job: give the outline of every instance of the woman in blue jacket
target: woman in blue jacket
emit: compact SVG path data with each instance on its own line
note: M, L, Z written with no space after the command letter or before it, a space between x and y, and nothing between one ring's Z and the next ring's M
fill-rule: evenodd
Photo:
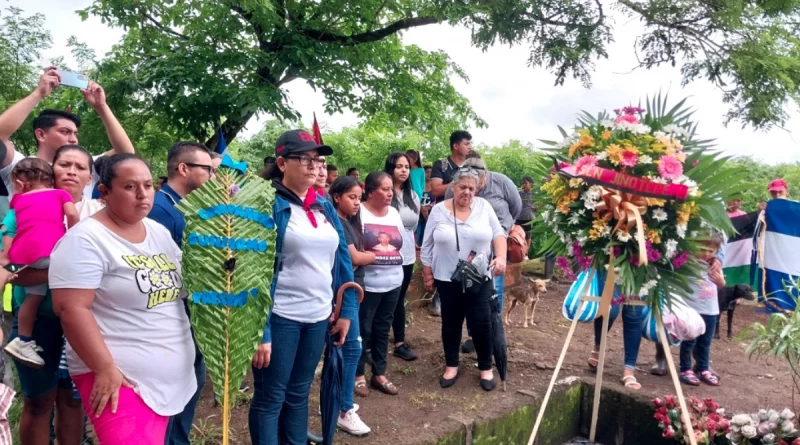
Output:
M335 209L327 200L318 196L313 190L318 165L323 161L318 157L332 155L332 148L316 144L310 134L301 130L293 130L280 135L276 144L276 165L269 175L276 192L273 214L277 230L275 267L271 290L273 304L261 344L253 358L254 395L249 414L249 427L253 445L305 445L307 437L309 391L321 356L327 334L336 336L336 345L342 345L351 327L351 320L357 319L358 311L356 295L352 288L345 293L340 318L329 330L334 295L341 285L353 280L352 265L342 228Z

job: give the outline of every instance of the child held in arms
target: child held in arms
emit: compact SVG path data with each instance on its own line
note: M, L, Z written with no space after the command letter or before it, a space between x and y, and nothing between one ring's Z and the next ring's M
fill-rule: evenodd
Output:
M688 385L697 386L702 382L712 386L718 386L720 382L719 376L710 369L710 354L712 340L719 315L719 308L717 294L717 287L725 286L725 280L720 270L709 271L708 262L712 260L723 243L723 235L713 230L708 236L708 240L702 243L701 249L697 256L704 270L700 278L692 284L692 296L686 301L689 306L697 311L704 320L706 329L704 334L694 340L682 342L680 348L680 380ZM696 362L693 369L692 365L693 356Z

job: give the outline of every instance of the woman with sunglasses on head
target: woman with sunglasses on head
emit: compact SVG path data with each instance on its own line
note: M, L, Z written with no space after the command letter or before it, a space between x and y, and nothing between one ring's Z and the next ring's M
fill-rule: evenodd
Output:
M455 173L451 186L453 197L439 203L432 208L427 224L421 254L425 290L430 293L437 289L441 299L442 337L446 363L445 371L440 380L440 387L445 388L453 386L459 375L459 351L464 317L471 328L480 372L480 387L489 392L496 386L492 371L491 314L490 303L493 287L491 275L497 276L505 273L507 248L505 233L489 201L475 196L479 185L480 177L477 170L471 167L461 167ZM475 264L478 273L485 275L485 281L475 290L468 289L452 279L460 260L471 263L474 258L491 258L493 252L494 256L488 267Z
M365 182L365 194L366 200L362 203L361 214L366 249L375 252L377 258L371 265L365 266L365 295L359 311L359 320L364 349L356 374L356 394L363 397L369 395L365 377L365 363L369 352L372 358L372 376L370 382L372 388L389 395L398 395L398 389L386 377L388 339L403 280L404 227L402 218L396 209L391 206L393 195L393 180L386 172L373 172L368 175Z
M337 346L344 345L351 323L358 313L356 293L352 288L345 292L340 318L330 327L334 297L340 286L353 280L352 264L339 218L333 206L313 190L322 156L332 155L330 146L316 144L308 131L294 130L281 134L276 143L276 164L269 177L276 191L273 213L277 234L273 281L271 286L272 306L261 344L253 358L254 394L249 414L249 426L252 443L258 445L305 445L307 438L309 392L327 335L333 335Z
M358 180L351 176L344 176L336 179L329 188L329 193L332 202L336 208L343 228L354 268L354 281L363 288L365 273L364 267L373 263L376 258L376 253L365 251L360 214L360 205L363 192ZM357 413L359 407L353 401L356 371L362 351L359 324L354 321L351 325L345 343L342 348L343 358L343 373L342 378L340 415L337 421L337 426L348 433L357 436L364 435L372 431L361 419Z
M385 162L384 172L392 176L393 188L393 196L391 205L398 211L403 222L403 248L402 252L403 260L403 279L397 304L395 309L393 322L394 344L394 355L406 361L416 360L417 356L405 342L405 328L406 320L405 301L406 293L410 283L416 258L415 231L419 222L420 206L419 195L412 189L411 168L410 156L397 152L390 155Z

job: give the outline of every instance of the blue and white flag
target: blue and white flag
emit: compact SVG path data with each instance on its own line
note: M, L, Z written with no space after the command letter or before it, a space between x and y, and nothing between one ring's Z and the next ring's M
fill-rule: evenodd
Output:
M569 320L573 320L574 316L578 316L578 321L584 323L592 322L597 316L599 309L599 301L583 301L582 298L588 281L592 276L592 281L588 283L589 287L587 296L596 297L600 295L600 280L597 273L592 273L593 269L589 269L580 272L576 279L571 286L569 290L562 306L562 315Z
M221 128L219 128L219 138L218 143L216 148L216 152L221 155L229 154L228 153L228 147L227 143L225 139Z
M800 278L800 215L800 202L783 199L774 199L768 202L764 215L765 232L763 234L763 248L759 256L761 260L758 285L759 298L770 311L787 310L795 310L795 300L799 293L793 282ZM756 231L759 236L761 231Z

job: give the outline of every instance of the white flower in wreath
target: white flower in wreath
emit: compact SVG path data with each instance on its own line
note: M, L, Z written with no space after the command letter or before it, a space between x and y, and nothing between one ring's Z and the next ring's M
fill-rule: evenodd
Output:
M639 157L639 163L642 164L652 164L653 162L653 158L648 155L641 155L643 156Z
M576 211L577 214L581 216L584 216L585 214L585 209L580 209Z
M541 213L542 219L544 222L548 222L549 216L550 215L549 211L546 210Z
M667 184L668 182L667 180L659 176L655 176L657 177L650 177L650 180L655 183L662 184Z
M608 158L608 154L604 151L602 152L601 152L594 156L596 157L598 161L603 161L607 159Z
M667 260L672 259L677 252L678 241L670 239L665 241L665 249L666 247L664 258L669 259Z
M611 233L611 227L607 224L598 230L602 238L603 237L609 237Z
M577 213L573 213L568 220L568 224L571 225L576 225L580 224L581 220L581 215Z
M649 126L639 123L635 124L624 121L616 122L615 128L625 131L629 131L632 133L637 135L648 134L651 132L651 128Z
M684 225L677 225L676 228L677 235L683 240L686 236L687 227L684 223Z
M584 184L584 180L580 178L572 178L574 179L570 179L569 184L570 187L573 188L577 188Z
M570 243L566 245L567 251L567 255L570 257L574 256L574 248L572 243Z
M667 220L668 216L665 210L661 208L656 208L652 210L652 217L656 220L662 222Z
M619 241L624 243L628 242L632 238L630 234L626 231L622 230L620 230L616 232L616 236Z
M599 201L587 200L585 198L584 203L584 207L587 209L591 210L595 210L600 203Z
M679 126L674 124L669 124L663 128L663 132L671 134L675 136L683 137L684 138L688 138L690 134L686 130Z
M577 239L579 246L583 247L588 240L589 239L585 236L579 236Z
M604 127L609 129L613 129L614 128L616 124L615 120L609 119L605 120L603 120L600 124Z
M674 182L676 183L684 185L688 187L688 195L694 197L698 196L699 189L697 183L686 176L682 175Z
M698 231L691 231L690 234L690 238L698 238L696 237L700 234L699 233Z

